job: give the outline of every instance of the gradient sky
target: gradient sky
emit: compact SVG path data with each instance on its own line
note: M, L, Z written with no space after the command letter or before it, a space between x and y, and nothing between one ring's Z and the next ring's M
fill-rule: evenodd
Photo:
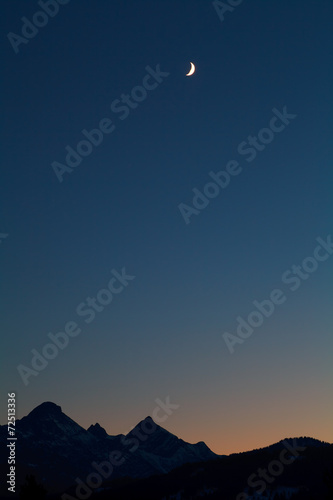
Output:
M331 1L245 0L221 21L210 0L70 1L15 54L6 34L21 34L23 15L29 19L40 9L36 1L7 0L1 3L1 22L3 63L2 116L1 232L0 257L2 268L2 313L1 317L2 395L16 390L19 419L43 401L53 401L85 428L98 421L111 434L124 433L154 411L156 397L180 405L162 426L188 442L205 441L214 452L225 454L261 447L287 437L305 435L332 442L332 317L331 313L333 257L323 262L294 293L281 279L282 274L314 254L317 236L326 239L332 232L331 172L332 86L330 21L333 8ZM221 334L236 333L237 316L247 317L254 308L253 301L267 299L274 288L282 289L287 300L231 354ZM49 340L46 334L61 332L68 321L76 321L82 331L25 387L16 366L31 366L31 348L40 351ZM84 138L81 131L96 128L102 118L112 118L115 128L60 184L50 164L55 161L64 163L67 144L74 148ZM201 190L210 179L209 172L224 170L228 161L237 160L243 171L186 225L177 205L192 204L193 188ZM108 285L112 269L123 269L135 277L89 325L75 312L78 305ZM109 108L112 102L142 83L148 65L154 69L159 64L162 71L171 73L123 120ZM282 112L283 107L296 116L250 163L237 150L240 143L269 125L275 107ZM6 398L2 396L1 423L6 421ZM196 73L187 79L191 60L196 64Z

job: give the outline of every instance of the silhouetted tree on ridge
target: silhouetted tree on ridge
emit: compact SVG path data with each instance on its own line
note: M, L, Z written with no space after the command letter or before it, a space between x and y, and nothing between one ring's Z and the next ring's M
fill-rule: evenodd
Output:
M20 493L19 498L23 500L42 500L46 499L47 493L46 489L40 484L38 484L34 475L27 475L25 484L20 486Z

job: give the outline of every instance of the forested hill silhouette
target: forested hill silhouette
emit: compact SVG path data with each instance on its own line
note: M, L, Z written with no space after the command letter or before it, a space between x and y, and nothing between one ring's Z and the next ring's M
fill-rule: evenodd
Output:
M182 500L202 497L221 500L230 498L257 499L260 492L269 498L297 500L332 499L333 469L333 445L309 437L289 438L261 449L224 456L215 455L203 442L189 444L155 423L150 416L142 420L126 435L109 435L97 422L86 430L62 412L61 407L51 402L45 402L34 409L26 416L16 422L17 452L17 492L9 496L6 485L2 485L1 498L15 498L21 490L21 498L27 498L34 487L34 495L43 498L58 498L66 492L65 500L81 497L103 499L161 499L178 498ZM0 426L1 453L0 457L1 473L6 477L8 467L7 460L7 426ZM264 478L260 476L260 470L266 470Z

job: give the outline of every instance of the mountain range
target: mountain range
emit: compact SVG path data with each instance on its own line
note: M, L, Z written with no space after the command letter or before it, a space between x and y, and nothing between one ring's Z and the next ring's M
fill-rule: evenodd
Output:
M63 491L72 485L77 477L85 478L89 473L96 472L96 464L106 461L114 465L110 478L127 476L135 478L142 478L161 473L166 473L182 464L201 461L218 457L204 443L190 444L178 438L155 423L149 416L140 422L126 435L109 436L99 424L92 425L86 430L62 412L61 407L51 402L44 402L26 416L16 422L16 452L19 465L17 472L23 480L27 474L34 474L39 481L47 486L48 491ZM8 469L6 446L1 446L0 465L1 469ZM8 435L6 426L0 426L0 443L5 444Z
M21 419L16 421L16 493L8 493L5 481L1 483L0 498L16 498L28 474L32 480L44 486L48 494L47 498L67 500L95 498L99 500L109 499L120 500L176 500L204 498L215 499L251 500L264 499L305 499L314 500L333 499L333 445L309 437L286 439L262 449L227 456L214 454L203 442L192 444L185 442L158 425L149 416L140 422L126 435L111 436L97 423L86 430L62 412L61 407L51 402L44 402ZM0 470L2 479L8 474L7 425L0 426ZM24 498L35 500L43 497L32 493Z

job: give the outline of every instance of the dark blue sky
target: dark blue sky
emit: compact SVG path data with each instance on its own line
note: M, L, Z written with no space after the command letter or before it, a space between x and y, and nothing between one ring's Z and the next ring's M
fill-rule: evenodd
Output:
M12 0L1 3L3 68L2 123L1 233L9 234L0 245L2 268L2 313L4 393L16 389L20 417L45 400L53 401L85 427L98 420L112 434L123 432L153 411L155 398L169 397L181 406L164 426L189 441L205 440L214 451L224 453L261 446L290 435L307 435L333 441L330 429L331 321L330 311L332 260L319 262L318 269L294 292L281 279L282 274L314 254L317 236L326 239L332 228L331 179L332 78L330 21L333 7L330 1L243 1L221 21L211 1L69 1L34 37L18 46L17 55L6 35L10 32L21 35L23 15L30 20L41 9L37 2ZM221 334L236 333L237 316L246 316L254 309L253 301L267 299L274 288L282 289L287 300L231 355ZM40 351L49 340L47 334L61 332L68 321L75 321L82 331L25 387L16 366L31 366L31 348ZM186 225L178 205L192 205L194 187L202 192L211 172L223 171L230 160L238 161L241 173ZM111 119L115 129L59 183L51 163L65 163L66 145L75 149L84 138L81 131L95 129L103 118ZM107 287L113 269L136 276L88 325L76 312L77 306ZM239 145L270 125L274 107L281 112L284 107L295 116L250 163L238 150ZM148 69L158 67L168 75L124 118L110 109L111 103L141 86ZM192 60L196 66L195 75L186 78Z

